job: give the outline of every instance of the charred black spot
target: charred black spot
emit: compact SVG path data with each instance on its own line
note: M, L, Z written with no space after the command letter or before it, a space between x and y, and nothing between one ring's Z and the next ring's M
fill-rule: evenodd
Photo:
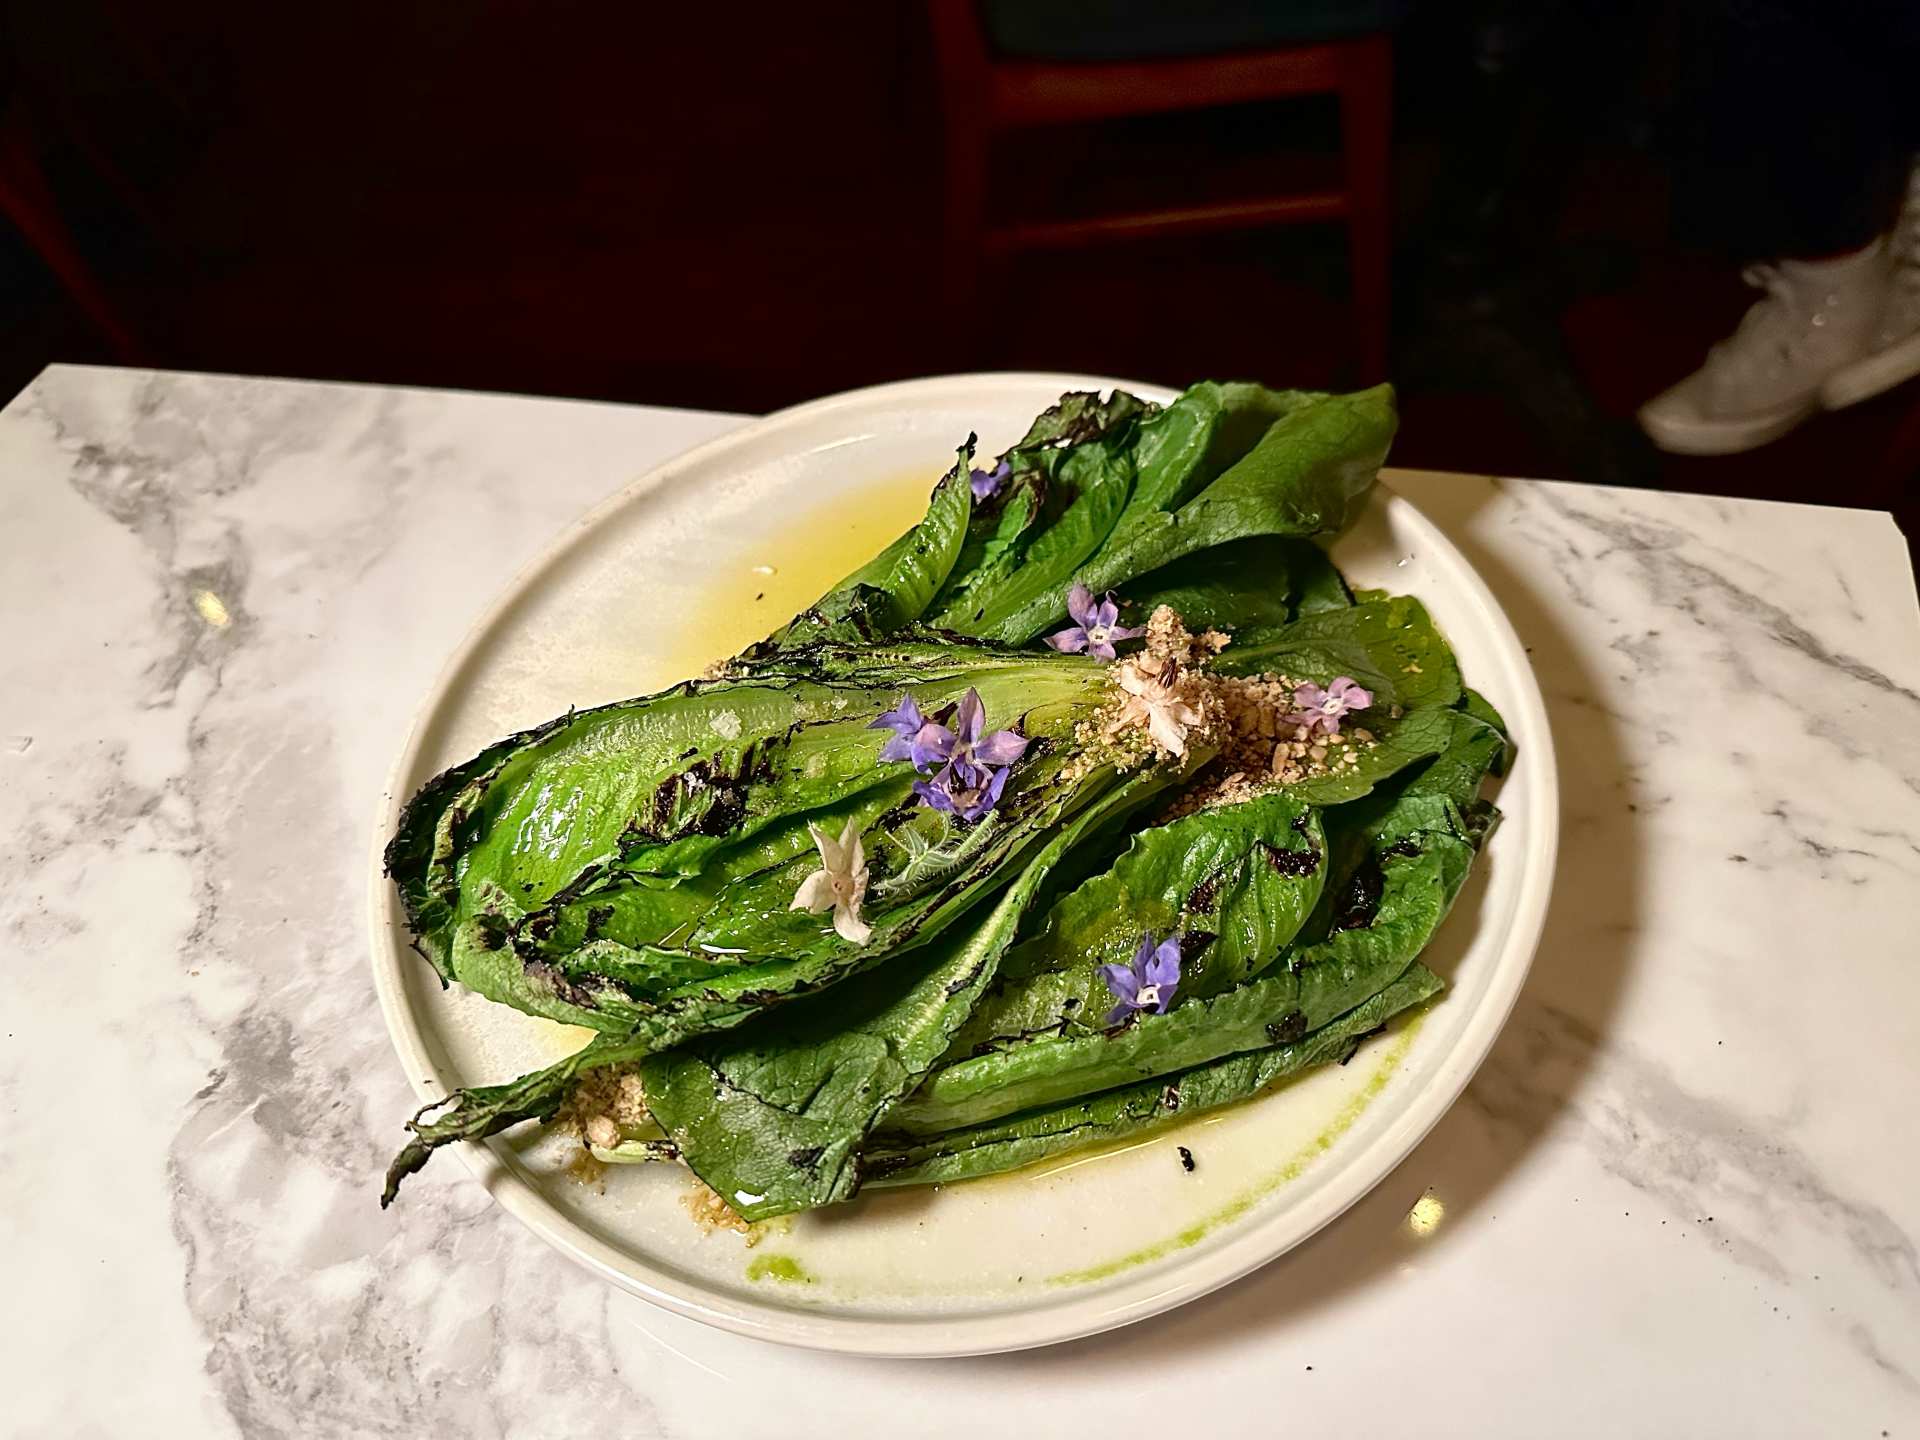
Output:
M1421 854L1421 847L1415 838L1407 836L1387 847L1381 852L1383 857L1413 858Z
M1173 1082L1164 1088L1161 1099L1162 1106L1170 1112L1177 1112L1181 1104L1181 1094L1178 1082Z
M795 1168L816 1169L825 1148L820 1146L798 1148L789 1152L787 1159L789 1164Z
M1067 997L1062 1003L1062 1008L1069 1011L1078 1008L1082 1001L1077 997Z
M1185 901L1184 908L1190 912L1202 912L1212 910L1215 906L1220 885L1220 877L1217 872L1206 877L1190 891Z
M1384 878L1377 863L1370 858L1357 869L1336 905L1330 929L1331 933L1370 927L1376 915L1384 885Z
M1298 878L1313 874L1318 870L1322 857L1317 849L1310 848L1303 850L1279 849L1262 842L1261 849L1266 863L1276 873L1285 877Z
M588 908L585 931L585 939L589 941L600 938L604 931L604 927L611 921L616 912L613 905L601 905Z
M506 941L507 937L504 928L483 918L475 923L475 935L476 941L482 949L490 952L499 950Z
M1188 1173L1192 1173L1197 1166L1192 1152L1184 1145L1177 1148L1183 1170Z
M1296 1009L1283 1016L1279 1021L1269 1023L1265 1028L1270 1042L1277 1045L1291 1043L1301 1039L1307 1032L1307 1016L1301 1011Z

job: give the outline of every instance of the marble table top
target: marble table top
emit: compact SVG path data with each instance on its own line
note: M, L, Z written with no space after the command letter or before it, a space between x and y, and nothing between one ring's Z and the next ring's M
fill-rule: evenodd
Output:
M1504 602L1539 667L1563 763L1562 867L1540 957L1510 1025L1464 1099L1385 1184L1312 1242L1214 1297L1133 1329L1045 1351L965 1361L885 1362L780 1350L661 1313L575 1269L492 1205L457 1162L431 1166L390 1213L374 1204L378 1175L413 1104L372 994L364 922L368 825L417 701L491 593L577 514L659 460L741 422L723 415L506 397L54 366L0 414L0 956L0 1297L1 1431L24 1435L895 1436L1252 1434L1920 1436L1920 612L1903 543L1887 515L1453 475L1405 475L1396 483L1452 535Z

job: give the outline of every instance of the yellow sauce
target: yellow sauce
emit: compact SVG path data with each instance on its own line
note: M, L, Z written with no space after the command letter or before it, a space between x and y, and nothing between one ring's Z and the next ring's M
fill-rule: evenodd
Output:
M876 482L840 495L830 505L808 511L774 537L741 554L722 579L712 584L683 623L671 628L672 646L651 659L641 688L659 688L697 674L779 628L920 520L933 480L918 474Z

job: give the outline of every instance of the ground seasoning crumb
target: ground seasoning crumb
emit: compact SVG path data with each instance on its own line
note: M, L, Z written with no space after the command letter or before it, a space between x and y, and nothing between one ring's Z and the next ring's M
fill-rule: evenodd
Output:
M682 1194L681 1200L696 1224L709 1233L719 1230L730 1230L744 1235L749 1247L756 1245L761 1237L760 1230L735 1212L721 1196L703 1183L696 1180L689 1189Z
M1357 768L1361 754L1379 742L1362 726L1330 736L1288 721L1297 711L1297 679L1277 672L1248 677L1215 674L1209 663L1230 641L1222 631L1189 632L1171 607L1160 606L1147 621L1144 649L1113 666L1116 694L1098 715L1075 729L1077 755L1062 774L1070 784L1103 763L1127 772L1157 757L1174 757L1190 742L1213 743L1219 752L1160 817L1161 824L1204 808L1241 803L1277 787Z
M652 1123L638 1071L631 1067L606 1067L587 1072L576 1084L556 1120L586 1142L609 1149Z
M603 1189L607 1166L596 1158L584 1147L574 1151L565 1169L568 1178L578 1184Z
M1191 1150L1184 1146L1177 1147L1181 1164L1185 1172L1192 1173L1196 1168L1196 1163Z

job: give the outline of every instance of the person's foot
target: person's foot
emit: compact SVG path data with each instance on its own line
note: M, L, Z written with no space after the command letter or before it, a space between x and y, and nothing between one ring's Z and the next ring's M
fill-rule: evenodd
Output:
M1911 171L1906 199L1888 243L1892 268L1880 319L1870 339L1866 355L1837 369L1821 386L1821 402L1826 409L1838 409L1874 397L1920 374L1920 160Z
M1642 406L1637 415L1641 426L1658 447L1677 454L1714 455L1741 452L1777 439L1823 407L1822 388L1833 375L1872 353L1877 331L1882 328L1892 262L1883 239L1861 251L1830 261L1789 260L1751 268L1744 278L1767 293L1752 306L1732 335L1713 347L1703 367Z

